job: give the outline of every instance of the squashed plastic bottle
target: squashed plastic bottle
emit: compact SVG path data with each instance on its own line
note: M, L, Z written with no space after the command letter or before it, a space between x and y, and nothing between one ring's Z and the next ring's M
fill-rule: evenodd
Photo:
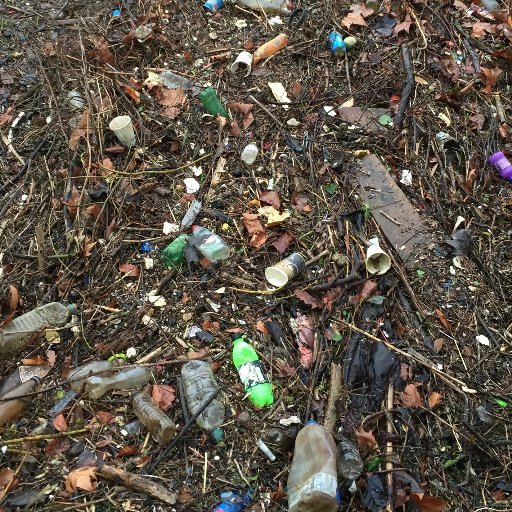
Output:
M202 91L199 95L199 97L207 113L214 117L219 116L227 118L229 114L219 98L216 92L213 88L209 87Z
M10 391L3 396L2 399L13 398L11 400L0 402L0 426L9 425L16 420L26 405L33 401L33 397L17 398L34 391L39 382L39 379L34 378L20 384L16 389Z
M220 236L201 226L194 225L192 227L192 231L195 238L194 244L199 252L205 257L212 262L216 262L222 260L227 259L230 255L231 250L224 240Z
M143 392L138 392L133 394L133 409L135 414L145 426L156 441L162 444L167 444L174 438L176 430L175 425L169 416L168 416L159 408L157 403L153 400L151 396Z
M337 490L337 449L331 434L323 427L314 422L308 422L298 435L295 444L293 460L290 470L287 484L289 512L334 512L338 511Z
M82 391L88 377L95 373L106 372L114 367L113 366L111 361L94 361L71 370L68 379L71 389L77 392ZM108 376L107 372L97 376L102 378Z
M186 234L181 234L166 247L163 251L160 257L162 262L168 267L177 267L183 262L187 241L190 235Z
M339 457L337 463L338 474L350 480L355 480L360 476L364 469L364 464L358 449L356 445L353 442L346 438L342 438L338 445Z
M171 89L177 89L179 88L187 90L192 88L192 83L186 78L178 75L170 71L166 70L161 73L159 77L159 80L162 85Z
M242 382L249 395L249 400L257 407L262 408L273 404L273 398L272 389L267 377L262 363L253 347L243 339L243 335L239 334L233 335L233 361Z
M235 491L230 491L221 493L221 498L223 501L214 508L211 512L240 512L246 508L250 503L251 493L249 492L243 495Z
M141 387L149 382L152 377L152 373L150 369L145 367L136 367L120 371L111 377L94 376L87 378L86 385L86 391L91 399L99 398L109 391L114 389L121 390L127 390Z
M193 360L184 365L181 372L184 393L187 405L191 414L194 414L214 392L218 389L218 385L215 379L209 363L205 361ZM196 422L199 427L211 431L216 429L221 426L224 420L225 412L225 407L219 399L215 398L197 418Z
M35 334L46 328L55 327L61 327L66 324L70 315L70 309L64 304L57 302L53 302L38 307L16 318L6 325L0 327L0 354L4 354L12 352L22 348L31 338Z
M266 13L273 13L290 14L291 11L288 8L288 2L280 0L236 0L236 4L241 6L261 12L262 10Z

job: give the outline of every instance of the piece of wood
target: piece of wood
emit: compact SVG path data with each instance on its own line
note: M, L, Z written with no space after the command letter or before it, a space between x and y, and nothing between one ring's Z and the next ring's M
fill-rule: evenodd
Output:
M149 495L169 505L174 505L177 500L176 494L168 490L163 486L146 477L141 476L137 474L130 473L120 468L108 465L104 465L103 467L95 469L96 474L101 477L115 482L120 481L125 487L139 491Z
M405 266L412 265L420 254L424 254L432 240L432 236L419 214L409 201L388 171L382 164L376 155L371 154L360 158L358 167L352 175L352 181L359 186L363 201L368 205L374 218L389 242L397 252Z
M330 382L329 395L326 409L324 426L332 435L336 424L336 404L341 397L342 393L342 377L343 373L342 366L331 362Z

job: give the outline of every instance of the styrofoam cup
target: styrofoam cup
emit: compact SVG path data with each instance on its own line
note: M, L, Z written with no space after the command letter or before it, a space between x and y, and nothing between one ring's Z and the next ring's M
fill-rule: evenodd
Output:
M365 264L367 269L369 273L374 274L381 275L387 272L391 267L391 260L389 256L381 249L379 245L370 245L367 250Z
M277 287L282 287L305 269L305 259L300 253L294 253L293 254L273 265L265 269L265 277L270 284Z
M241 72L239 73L244 73L243 76L246 77L251 73L252 65L252 61L253 59L252 54L246 51L242 51L237 57L233 64L231 65L230 69L231 73L235 74Z
M134 146L136 143L136 137L134 129L133 124L130 117L126 115L116 117L109 123L109 127L114 133L121 144L128 148Z

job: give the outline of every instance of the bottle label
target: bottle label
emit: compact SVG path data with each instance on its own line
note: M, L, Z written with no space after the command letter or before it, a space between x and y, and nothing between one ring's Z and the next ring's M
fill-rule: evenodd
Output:
M289 509L292 509L303 497L315 492L321 492L333 497L336 498L337 484L337 478L329 473L318 473L309 479L301 486L297 489L290 492L288 501Z
M217 238L215 234L211 234L213 235L208 235L208 236L202 239L202 243L207 245L211 245L216 243Z
M242 381L244 385L246 390L248 390L260 384L267 383L269 382L265 374L265 373L261 359L256 361L253 361L242 364L238 369L239 374Z

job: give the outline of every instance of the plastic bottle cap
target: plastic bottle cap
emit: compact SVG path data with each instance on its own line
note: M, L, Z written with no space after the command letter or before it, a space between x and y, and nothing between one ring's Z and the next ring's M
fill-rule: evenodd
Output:
M493 164L497 163L500 159L504 157L504 153L500 151L495 153L488 158L488 161L492 164Z
M196 224L193 224L191 227L192 231L193 231L198 227L200 226Z
M244 335L243 333L235 333L231 334L231 341L236 341L238 339L243 339Z
M306 421L305 425L309 425L313 424L318 425L318 422L314 420L310 420Z

